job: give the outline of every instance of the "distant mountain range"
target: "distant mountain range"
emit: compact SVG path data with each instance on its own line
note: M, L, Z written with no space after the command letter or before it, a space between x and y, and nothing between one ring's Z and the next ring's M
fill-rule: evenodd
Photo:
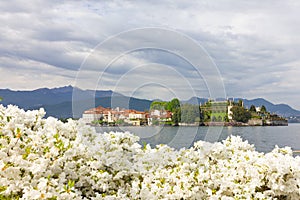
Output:
M15 91L7 89L0 89L0 97L4 98L1 102L4 106L11 104L16 105L26 110L31 109L38 109L42 107L46 110L46 116L53 116L59 118L72 118L70 117L80 118L83 111L91 108L91 101L93 106L116 107L139 110L139 111L143 111L150 108L152 101L143 99L139 99L132 97L127 97L121 94L114 92L110 90L82 90L78 88L74 88L71 86L67 86L63 87L50 89L46 88L41 88L36 90L30 91ZM73 93L77 95L73 98ZM76 108L72 109L74 105Z
M0 89L0 95L3 99L1 104L5 105L12 104L16 105L26 110L29 109L37 109L41 107L45 108L48 116L53 116L59 118L68 118L73 117L77 118L81 117L82 112L90 108L91 102L95 107L100 105L104 107L116 107L139 110L140 111L149 110L152 100L140 99L132 97L128 97L110 90L84 90L70 86L65 86L67 87L53 88L54 89L43 88L31 91L15 91L7 89ZM285 117L300 116L300 111L296 110L285 104L274 104L262 98L252 99L253 100L243 99L245 107L250 107L251 105L260 106L265 105L265 106L269 112L278 114ZM209 99L205 98L193 97L186 101L182 101L182 103L199 104L204 104ZM77 95L72 102L73 92ZM234 99L238 101L238 98Z

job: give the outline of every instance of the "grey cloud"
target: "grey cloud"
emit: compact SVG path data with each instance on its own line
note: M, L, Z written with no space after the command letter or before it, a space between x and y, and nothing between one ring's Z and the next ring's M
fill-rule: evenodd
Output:
M0 9L2 12L13 13L23 13L34 12L38 12L44 9L48 9L60 1L55 0L51 1L43 1L37 0L25 1L25 2L21 0L11 0L9 1L1 1L0 4Z
M298 11L300 6L300 2L291 0L283 1L235 1L229 0L217 2L211 1L196 1L192 2L172 1L156 1L152 2L144 1L38 1L25 2L14 0L0 2L1 17L0 38L1 44L0 49L1 65L2 69L15 66L15 70L20 71L25 70L45 72L49 73L47 77L56 76L59 71L60 77L67 76L66 82L70 82L70 74L76 73L84 59L88 58L86 69L82 78L87 82L91 77L98 78L100 74L94 73L105 69L108 59L107 54L115 54L120 45L126 48L134 47L141 43L146 44L145 39L154 36L159 43L165 43L170 41L160 35L154 35L150 32L138 35L133 35L125 40L116 41L109 46L101 46L101 42L112 36L128 29L152 26L172 29L186 34L204 47L218 67L225 84L227 94L255 97L262 95L263 88L270 88L266 97L277 99L278 93L272 86L277 85L278 89L286 94L294 97L293 92L298 84L295 71L295 67L299 64L300 23ZM142 50L129 53L123 57L119 57L105 72L104 82L107 87L113 87L115 82L122 76L137 66L150 63L156 63L170 66L181 75L192 80L200 75L194 73L192 66L178 56L157 50ZM191 57L198 58L199 55L180 41L173 41L176 45L184 47ZM158 68L147 68L153 71L153 75L162 79L163 77ZM122 91L129 92L130 84L122 86ZM200 87L195 86L196 90L202 91L204 87L200 82ZM29 63L39 63L29 67ZM135 78L132 73L127 78ZM175 83L176 77L169 81ZM139 78L143 78L144 74L140 73ZM100 43L101 48L94 49ZM59 85L64 81L60 78ZM142 97L142 92L136 93ZM5 73L12 73L7 69ZM276 77L276 73L283 74ZM166 45L172 46L172 42ZM179 53L184 49L178 49ZM23 59L27 62L19 62ZM84 87L92 87L88 84ZM157 89L163 93L163 89ZM94 56L89 53L94 52Z

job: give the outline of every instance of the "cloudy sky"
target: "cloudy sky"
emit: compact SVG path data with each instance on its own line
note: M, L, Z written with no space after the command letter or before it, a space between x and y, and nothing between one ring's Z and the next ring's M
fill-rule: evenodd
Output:
M235 1L231 0L208 1L142 1L54 1L33 0L29 1L13 0L0 2L0 41L0 71L1 77L0 88L8 88L16 90L28 90L44 87L56 87L71 85L87 89L112 89L127 95L152 99L158 98L167 100L173 97L187 99L195 95L203 97L218 95L223 96L253 98L262 97L275 103L286 103L300 110L300 13L300 2L296 0ZM224 87L224 92L218 91Z

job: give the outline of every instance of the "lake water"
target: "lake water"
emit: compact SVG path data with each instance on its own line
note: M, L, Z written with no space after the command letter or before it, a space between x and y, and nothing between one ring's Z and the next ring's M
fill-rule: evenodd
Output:
M166 144L177 149L185 147L186 148L192 146L195 141L202 140L212 142L221 141L232 135L240 135L244 140L248 140L249 144L254 144L257 151L264 152L268 152L274 149L275 145L281 147L290 146L294 150L300 150L300 124L289 124L289 126L266 126L244 127L166 127L153 127L149 126L143 127L96 127L97 132L122 131L128 131L140 137L141 139L140 143L148 143L152 146L159 144Z

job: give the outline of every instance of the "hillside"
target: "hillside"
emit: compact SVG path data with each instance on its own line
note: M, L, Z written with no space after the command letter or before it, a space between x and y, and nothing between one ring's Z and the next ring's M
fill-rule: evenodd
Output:
M44 106L48 116L53 116L59 118L80 117L83 111L91 107L95 107L100 105L104 107L117 107L133 109L141 111L148 110L152 101L144 99L140 99L132 97L128 97L110 90L99 90L95 91L91 90L84 90L70 86L50 89L46 88L42 88L31 91L15 91L7 89L0 89L0 95L3 99L1 103L4 105L13 104L25 109L37 109ZM252 99L253 100L243 99L245 106L249 108L252 104L256 106L260 106L265 105L268 111L278 114L285 117L300 116L300 111L296 110L285 104L274 104L262 98ZM205 98L193 97L181 103L199 104L203 104L209 99ZM73 91L76 91L76 100L72 101ZM239 98L234 99L238 100Z
M1 102L4 106L11 104L16 105L24 109L37 109L42 107L46 110L47 116L53 116L59 118L69 118L73 117L77 118L81 117L83 111L90 108L91 102L96 106L111 107L119 107L133 109L143 111L150 108L151 101L147 100L128 97L110 90L99 90L95 91L91 90L83 90L69 86L65 86L67 87L53 88L54 89L43 88L31 91L15 91L7 89L0 89L0 97L4 98ZM76 97L74 103L72 100L73 92L76 91ZM72 109L73 105L77 108Z
M300 116L300 111L294 109L289 106L290 105L284 104L274 104L262 98L257 98L250 100L244 99L243 98L245 107L250 108L251 105L255 105L257 107L261 107L262 105L266 105L265 106L269 112L274 113L275 113L284 117L296 116Z
M105 91L99 90L100 91L87 90L83 90L76 88L71 87L73 86L66 86L64 87L48 89L50 88L42 88L31 91L15 91L8 89L0 89L0 95L3 99L1 103L4 105L13 104L25 109L47 105L53 105L60 104L66 102L71 102L72 100L73 91L75 91L79 94L77 100L91 99L95 97L98 98L102 97L117 96L122 96L121 94L115 93L110 90Z

